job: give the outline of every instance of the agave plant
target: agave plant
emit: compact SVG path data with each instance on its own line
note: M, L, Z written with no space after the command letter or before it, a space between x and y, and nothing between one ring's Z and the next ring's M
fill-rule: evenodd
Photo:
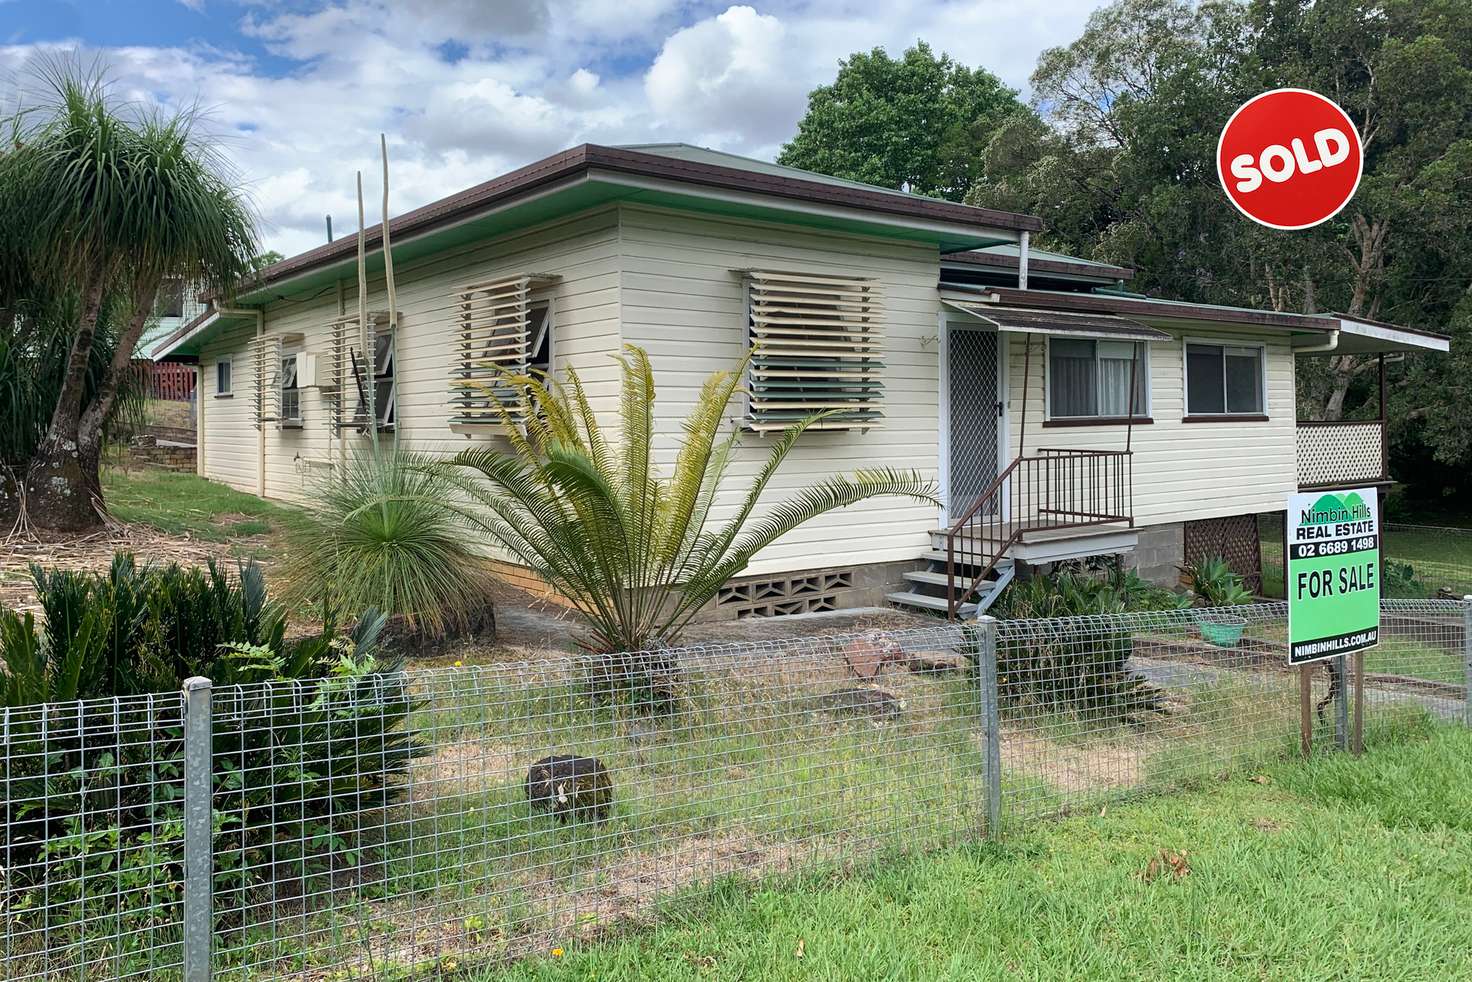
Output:
M876 496L893 495L936 504L936 485L917 472L880 468L833 476L794 493L757 515L762 496L803 433L826 416L821 413L795 423L775 439L765 462L746 489L733 516L713 523L712 512L739 444L741 430L722 433L726 410L740 388L743 368L711 374L683 427L684 437L669 474L659 474L654 462L654 378L646 351L628 344L622 357L621 438L615 444L601 428L575 370L563 382L541 373L507 378L522 394L512 407L496 402L512 446L509 452L484 447L465 451L440 468L472 501L467 514L481 530L575 606L589 629L582 646L597 652L637 651L676 640L681 630L724 583L741 572L761 549L814 517Z

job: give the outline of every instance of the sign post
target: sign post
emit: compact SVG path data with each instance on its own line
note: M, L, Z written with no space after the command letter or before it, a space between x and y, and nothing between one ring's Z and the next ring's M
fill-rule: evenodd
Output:
M1348 658L1341 657L1376 645L1380 626L1380 531L1377 489L1364 489L1291 495L1288 504L1285 541L1289 613L1289 666L1300 667L1302 738L1306 754L1310 743L1310 664L1322 660L1339 657L1339 698L1347 698ZM1357 682L1363 667L1356 665ZM1357 716L1360 696L1356 694Z

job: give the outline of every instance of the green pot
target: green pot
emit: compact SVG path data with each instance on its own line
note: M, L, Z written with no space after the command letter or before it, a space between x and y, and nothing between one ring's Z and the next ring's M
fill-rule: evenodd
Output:
M1197 623L1204 640L1215 646L1225 648L1234 648L1239 644L1245 632L1246 619L1232 615L1212 615L1197 618Z

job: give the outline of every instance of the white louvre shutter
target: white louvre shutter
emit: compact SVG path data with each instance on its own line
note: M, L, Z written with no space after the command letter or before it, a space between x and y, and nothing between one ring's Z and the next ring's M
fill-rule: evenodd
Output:
M461 287L459 333L450 387L451 422L471 424L498 423L502 420L497 404L511 411L518 424L521 392L506 383L504 373L527 374L530 355L531 293L558 280L556 276L525 273Z
M279 377L282 345L280 336L258 335L251 339L249 346L254 425L259 428L266 423L279 421L280 407Z
M815 425L824 429L865 429L879 425L883 415L882 350L883 303L878 280L871 278L755 270L747 271L753 353L750 372L749 426L756 431L779 431L812 414L831 410L833 415Z

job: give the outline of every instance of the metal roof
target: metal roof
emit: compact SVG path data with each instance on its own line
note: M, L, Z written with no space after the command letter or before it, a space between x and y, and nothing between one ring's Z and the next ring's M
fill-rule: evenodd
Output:
M1003 332L1142 342L1167 342L1173 340L1172 335L1137 321L1115 315L1082 313L1000 306L986 302L967 302L955 300L944 300L946 305L992 324Z

